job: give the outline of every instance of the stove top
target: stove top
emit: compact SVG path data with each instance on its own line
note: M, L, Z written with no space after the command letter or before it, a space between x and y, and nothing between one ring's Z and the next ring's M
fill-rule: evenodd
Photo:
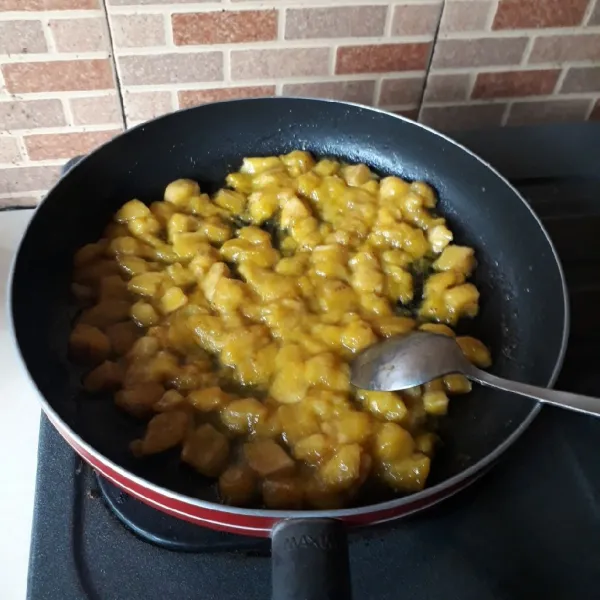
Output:
M391 525L350 532L350 549L354 594L356 600L464 600L597 599L600 586L600 465L593 445L600 439L600 420L545 407L531 427L495 469L468 489L428 512ZM159 513L134 500L99 478L79 459L42 416L28 591L30 600L146 600L172 598L183 600L266 599L270 593L269 542L206 530ZM557 387L600 397L600 371L596 357L600 346L600 123L469 132L461 135L459 140L496 167L521 190L545 223L565 267L572 305L572 332L564 368Z

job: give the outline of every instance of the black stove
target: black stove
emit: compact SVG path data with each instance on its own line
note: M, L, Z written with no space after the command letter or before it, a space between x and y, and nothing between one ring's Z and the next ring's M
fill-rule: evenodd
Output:
M534 423L494 470L453 498L423 514L386 526L350 532L350 552L355 600L594 600L600 597L600 462L596 454L600 445L600 420L545 407ZM42 416L28 589L29 600L192 600L267 599L270 595L269 542L211 531L163 515L133 499L100 478L80 460ZM600 397L600 369L597 356L600 349L600 123L473 131L455 137L497 168L517 186L543 220L556 245L566 271L571 300L572 329L567 358L557 387Z

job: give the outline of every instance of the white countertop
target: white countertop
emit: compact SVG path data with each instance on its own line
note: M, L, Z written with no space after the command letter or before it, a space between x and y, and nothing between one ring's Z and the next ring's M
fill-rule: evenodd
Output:
M37 399L37 393L28 379L18 357L7 328L6 303L7 277L12 260L27 223L32 214L32 210L0 212L0 417L0 520L2 524L2 535L0 539L0 600L25 600L36 471L40 410Z

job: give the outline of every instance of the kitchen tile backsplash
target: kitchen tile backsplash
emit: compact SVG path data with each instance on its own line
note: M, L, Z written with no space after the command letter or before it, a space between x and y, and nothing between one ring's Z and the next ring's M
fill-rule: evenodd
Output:
M466 126L473 127L488 125L516 125L598 118L594 107L600 95L600 22L597 16L600 10L600 0L445 0L420 113L420 120L437 128L449 130Z
M110 34L105 13L100 0L0 0L0 205L34 205L56 180L61 165L71 156L91 150L122 131L124 124L113 67Z
M0 205L35 205L56 177L62 163L74 154L86 153L128 127L177 109L220 100L278 95L324 97L377 106L419 120L441 130L600 118L600 0L308 0L59 0L0 0Z

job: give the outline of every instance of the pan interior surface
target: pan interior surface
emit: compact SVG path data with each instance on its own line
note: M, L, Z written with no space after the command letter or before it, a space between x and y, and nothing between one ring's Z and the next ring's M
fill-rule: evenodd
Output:
M448 219L457 243L475 247L478 264L474 279L481 293L479 316L472 322L463 321L458 331L475 334L491 348L494 364L491 371L502 377L548 386L562 357L568 312L560 266L545 233L528 206L503 179L473 155L446 138L409 121L371 109L330 101L275 98L210 104L169 115L127 132L90 155L58 182L34 215L15 262L11 294L11 306L15 335L29 374L50 406L69 427L96 450L120 466L156 484L193 497L216 501L214 491L201 477L179 463L177 452L141 461L132 458L127 444L142 433L144 426L116 408L110 397L86 397L80 390L80 374L67 359L66 345L74 313L69 292L73 254L83 244L97 240L119 206L133 197L148 203L161 198L165 185L181 176L198 180L204 192L221 186L227 173L238 168L244 156L281 154L302 148L318 156L331 156L353 163L364 163L382 175L392 174L430 183L440 195L439 212ZM444 446L434 460L429 486L441 483L493 453L531 414L536 404L525 399L477 387L470 395L453 398L449 415L439 423Z

